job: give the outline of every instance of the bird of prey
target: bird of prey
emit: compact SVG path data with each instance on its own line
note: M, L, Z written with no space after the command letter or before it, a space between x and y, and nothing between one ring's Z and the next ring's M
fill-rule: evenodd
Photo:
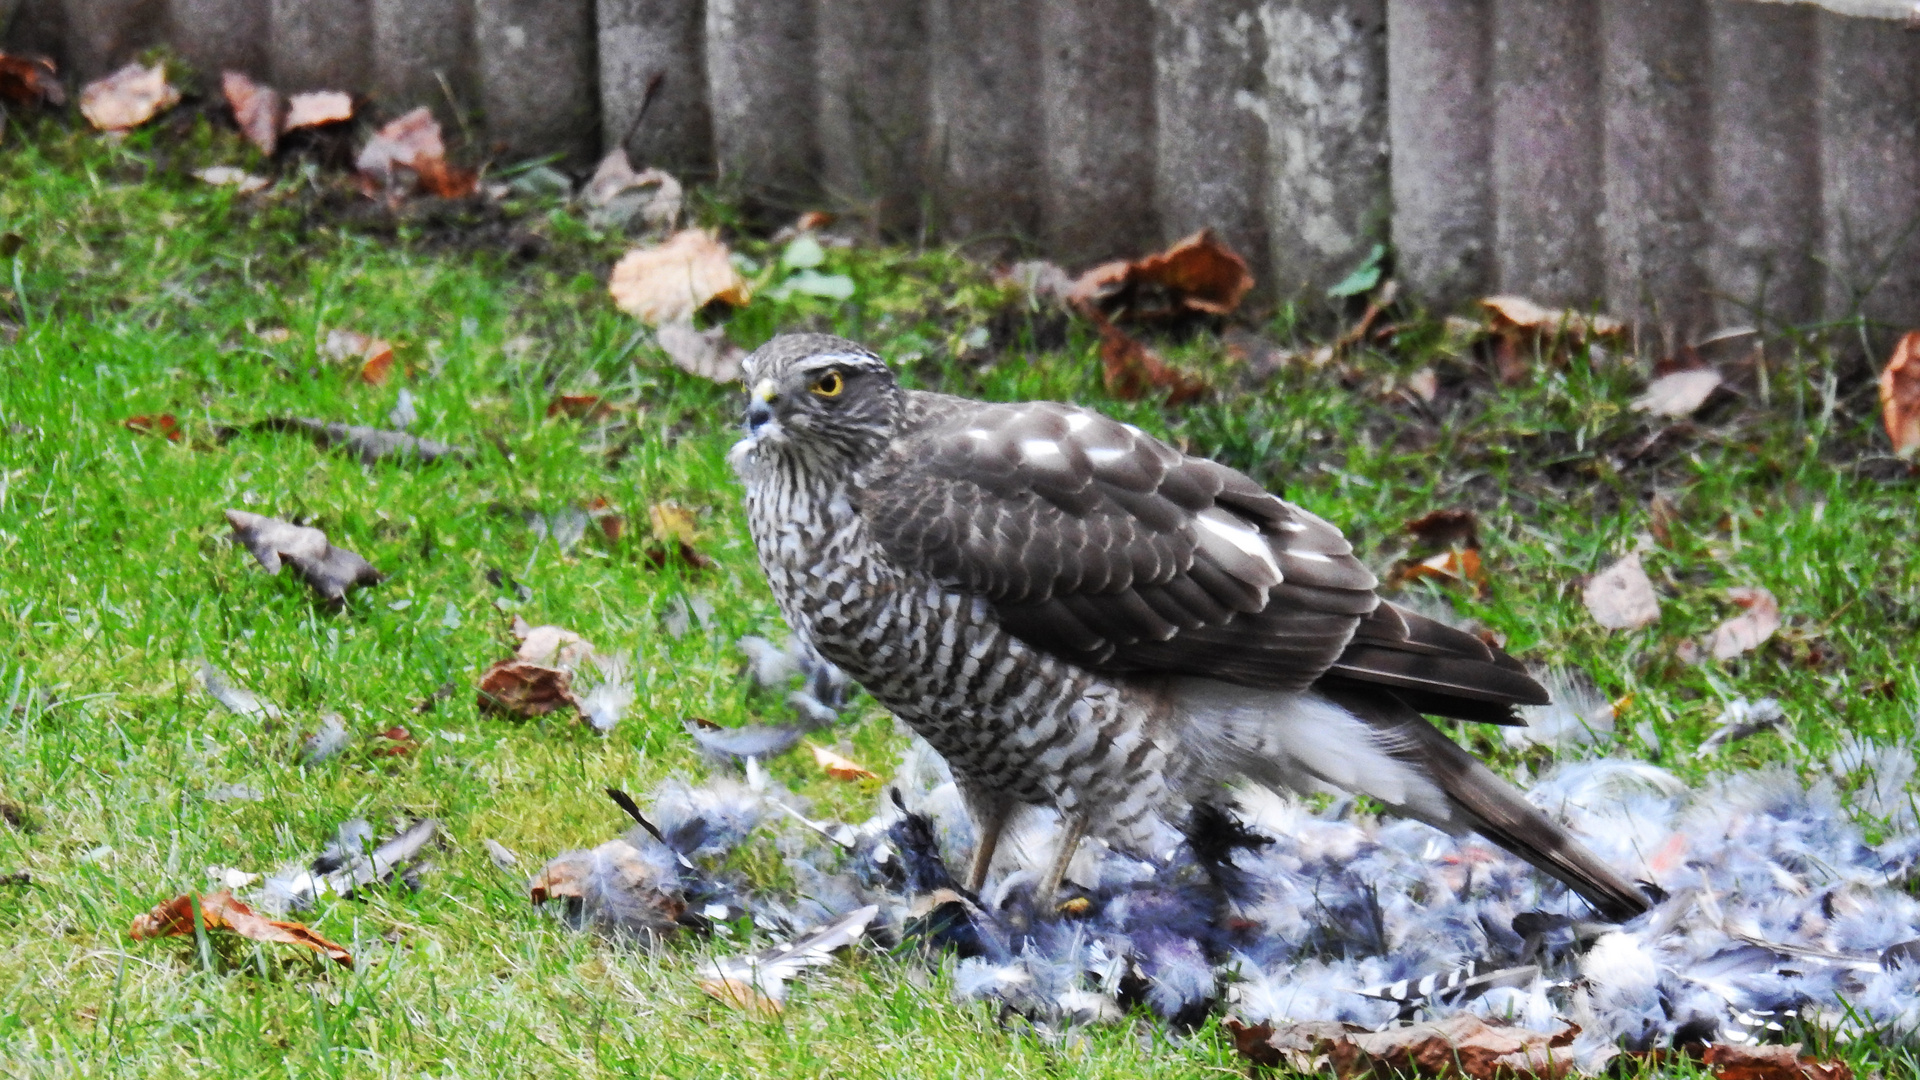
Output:
M851 340L811 333L773 338L746 359L747 431L730 456L745 488L751 534L780 609L795 630L931 744L948 762L977 832L968 885L982 887L1004 824L1023 803L1054 808L1065 836L1034 895L1044 909L1059 886L1075 847L1089 834L1134 852L1239 781L1292 790L1346 789L1454 834L1475 831L1572 887L1606 918L1627 919L1647 909L1644 895L1421 715L1514 724L1513 706L1546 703L1548 695L1515 659L1469 635L1386 602L1338 529L1225 465L1192 456L1092 410L1052 402L990 403L902 388L884 360Z

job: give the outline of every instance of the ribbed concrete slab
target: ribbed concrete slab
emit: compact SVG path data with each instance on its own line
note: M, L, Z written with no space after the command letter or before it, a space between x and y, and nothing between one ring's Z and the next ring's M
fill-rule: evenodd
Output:
M1390 0L1388 8L1389 127L1392 154L1393 233L1400 281L1429 302L1445 309L1487 294L1491 285L1494 224L1490 74L1494 0Z
M476 74L471 0L371 0L373 47L371 91L390 113L401 113L421 105L429 106L448 130L456 130L456 104L478 101L479 81Z
M266 77L268 70L267 32L270 21L270 0L171 0L168 6L167 37L179 52L199 69L207 88L216 87L221 71L237 70L259 79Z
M90 80L109 73L130 60L141 50L163 40L165 35L167 7L165 0L64 0L64 23L69 38L66 48L68 66L80 80Z
M474 32L486 127L490 143L512 158L558 153L575 165L590 164L599 149L598 90L593 0L473 0Z
M1589 0L1495 0L1491 59L1493 199L1498 210L1494 233L1494 284L1500 291L1528 295L1542 302L1585 306L1600 301L1604 284L1601 235L1603 143L1599 69L1595 63L1570 63L1569 58L1593 58L1598 48L1596 4Z
M814 5L812 0L707 0L706 52L717 164L723 178L739 184L759 209L771 214L788 215L818 203L821 171L816 128L817 101L814 62Z
M315 90L364 91L369 85L373 67L371 1L367 0L270 0L268 27L268 57L272 85L287 93Z
M1214 228L1233 249L1247 259L1260 295L1271 294L1272 282L1264 193L1267 129L1265 102L1257 94L1263 80L1265 45L1254 0L1154 0L1153 81L1155 111L1153 195L1163 243L1173 241L1204 228Z
M917 237L924 221L923 202L927 188L928 67L929 63L928 15L924 0L832 0L817 8L818 129L823 181L828 205L850 210L894 237Z
M1775 326L1818 318L1824 302L1820 251L1821 183L1813 73L1817 63L1816 11L1810 7L1717 0L1710 8L1711 187L1706 218L1709 230L1709 278L1720 325Z
M1021 0L929 0L931 192L942 234L952 239L1005 243L1032 240L1038 236L1043 175L1039 97L1040 93L1038 39L1032 4Z
M1154 221L1153 162L1145 150L1154 145L1153 12L1148 0L1039 0L1039 45L1041 60L1041 124L1045 148L1041 241L1053 257L1075 268L1137 253L1153 245L1159 235Z
M1817 78L1819 143L1823 188L1822 227L1826 265L1827 314L1834 319L1855 313L1897 324L1920 319L1920 111L1920 43L1900 25L1822 13L1818 18L1820 61Z
M714 174L712 121L708 98L705 47L705 16L701 5L683 0L598 0L596 5L602 149L609 149L622 142L635 164L662 168L689 179L710 179ZM644 119L637 128L634 122L651 83L657 76L660 80Z
M1389 204L1385 0L1269 0L1257 9L1266 41L1264 106L1268 125L1266 217L1269 227L1275 291L1280 296L1310 298L1352 269L1373 243L1388 239Z

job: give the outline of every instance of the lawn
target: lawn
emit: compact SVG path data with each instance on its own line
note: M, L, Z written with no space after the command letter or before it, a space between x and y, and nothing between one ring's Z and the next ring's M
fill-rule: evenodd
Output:
M805 981L779 1020L754 1019L702 995L693 972L715 945L686 940L656 955L573 932L527 902L526 879L551 855L611 838L628 824L600 792L709 774L682 720L735 724L783 718L781 695L751 686L736 639L785 632L755 561L724 454L735 436L738 391L680 372L605 292L607 270L627 246L552 196L518 195L492 208L413 205L392 214L290 166L270 193L245 197L192 178L193 167L249 161L237 136L191 119L116 142L54 121L8 127L0 165L0 625L11 642L0 668L0 1062L9 1076L1192 1075L1242 1072L1230 1038L1212 1024L1176 1040L1142 1020L1048 1041L985 1006L956 1004L943 971L861 952ZM1648 449L1659 424L1631 409L1652 359L1577 348L1509 387L1436 316L1396 308L1392 339L1255 380L1210 332L1159 344L1168 358L1211 377L1214 393L1176 408L1106 393L1093 330L1037 307L952 249L830 248L825 269L854 279L853 299L756 299L726 323L731 340L750 348L783 328L832 329L893 357L913 384L995 399L1048 398L1089 403L1241 469L1340 525L1383 577L1414 549L1404 523L1438 507L1475 511L1487 580L1479 590L1416 580L1404 595L1478 622L1525 659L1582 669L1623 710L1615 753L1653 758L1687 778L1784 760L1813 777L1846 735L1911 740L1920 687L1910 629L1920 620L1920 567L1909 557L1915 482L1886 464L1860 326L1787 328L1738 371L1738 397ZM209 885L209 867L270 871L309 858L354 816L376 824L436 816L447 834L419 886L324 902L300 918L359 958L351 972L288 949L218 938L129 941L130 920L164 899ZM564 714L519 723L476 709L475 680L511 648L516 615L637 658L635 708L604 738ZM227 508L312 523L389 576L330 611L290 574L267 576L229 536ZM415 434L474 448L470 463L369 465L251 422L290 415L384 426L403 389L416 401ZM1581 605L1582 580L1638 546L1665 603L1660 621L1639 632L1606 632ZM1764 585L1786 620L1776 640L1732 662L1689 662L1680 647L1736 612L1728 588ZM825 817L864 818L884 795L882 782L837 783L801 752L767 766ZM1765 733L1700 760L1693 753L1728 700L1779 698L1796 741ZM861 699L823 740L885 774L906 744L882 709ZM668 501L692 511L708 567L654 557L648 509ZM394 374L376 386L322 348L337 328L391 340ZM564 547L526 521L599 501L626 525ZM204 662L284 710L277 724L228 713L200 688ZM1286 309L1252 327L1289 349L1325 339L1341 312ZM1509 773L1537 773L1549 759L1469 728L1462 735ZM355 738L341 756L303 765L298 746L333 713ZM619 407L607 421L548 415L556 394L594 394ZM729 230L736 251L771 267L780 248ZM129 430L127 419L175 416L180 440ZM382 755L374 732L404 725L418 749ZM696 197L697 218L729 227L727 203ZM1440 390L1430 403L1405 388L1430 369ZM517 869L497 868L485 840L518 854Z

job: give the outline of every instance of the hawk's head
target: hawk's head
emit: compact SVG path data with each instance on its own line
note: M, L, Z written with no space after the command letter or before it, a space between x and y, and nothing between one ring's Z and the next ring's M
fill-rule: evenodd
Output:
M878 356L852 341L824 334L792 334L776 337L748 356L743 364L748 393L746 416L747 436L735 451L756 457L774 453L816 467L857 468L882 452L892 437L901 404L901 392L891 370Z

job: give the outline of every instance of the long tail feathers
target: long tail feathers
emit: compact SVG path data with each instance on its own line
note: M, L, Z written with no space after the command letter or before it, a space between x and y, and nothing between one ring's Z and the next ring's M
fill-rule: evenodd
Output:
M1390 755L1417 767L1441 788L1457 819L1434 825L1465 825L1548 875L1563 881L1609 919L1624 921L1647 911L1651 905L1642 891L1584 847L1563 828L1526 800L1521 793L1401 701L1387 693L1352 690L1328 690L1325 695L1374 728Z

